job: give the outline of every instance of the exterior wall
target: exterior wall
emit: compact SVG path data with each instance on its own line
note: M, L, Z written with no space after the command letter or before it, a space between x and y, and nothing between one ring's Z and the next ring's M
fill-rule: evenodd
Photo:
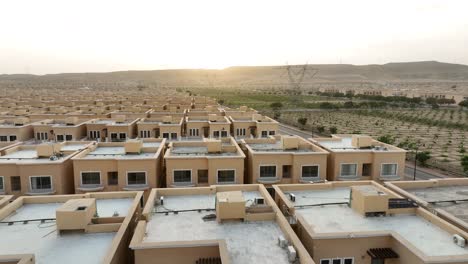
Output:
M261 122L257 122L256 124L257 128L257 137L261 137L262 135L262 131L275 131L275 135L278 135L278 123L274 122L264 122L266 123Z
M92 160L84 159L74 159L73 162L74 179L76 192L81 193L87 191L80 191L81 183L81 172L100 172L101 178L102 191L120 191L127 187L127 172L133 171L137 172L146 171L147 184L150 188L154 188L158 187L160 171L161 170L160 163L160 158L155 158L153 159L137 160L133 159L127 160L103 159L96 159ZM108 172L113 172L118 171L118 185L108 185Z
M34 138L34 134L33 133L34 131L32 126L30 125L24 125L26 126L12 127L1 127L0 130L0 135L2 136L6 136L8 137L8 141L10 141L9 136L14 135L17 137L17 141L25 141Z
M192 170L192 185L197 186L206 186L218 184L217 181L217 171L224 169L231 169L235 170L236 184L244 184L244 157L225 157L227 158L219 157L220 158L202 157L188 158L174 157L170 158L166 156L165 160L166 168L166 181L167 187L174 187L173 176L173 170ZM198 170L208 170L208 183L198 184Z
M381 164L394 163L398 164L397 172L398 176L403 177L405 165L405 152L355 152L351 151L349 152L330 152L329 161L329 168L327 177L329 181L346 180L346 178L340 177L341 164L357 164L357 178L353 178L353 180L359 179L360 180L370 180L381 181ZM362 167L364 163L372 164L371 174L367 177L362 176Z
M302 172L302 166L307 165L319 165L319 177L322 181L326 179L327 167L327 154L325 153L295 154L287 153L281 154L283 153L261 153L249 152L249 158L248 175L249 183L256 183L260 182L260 165L276 165L277 180L275 183L287 184L285 183L299 183ZM292 165L291 178L283 178L283 165Z
M242 138L249 138L253 136L251 132L251 128L254 128L256 131L256 127L254 122L246 121L232 121L232 136ZM236 133L237 129L245 129L246 131L245 136L238 136Z
M51 128L54 132L56 138L58 134L59 135L64 135L64 139L65 137L65 135L72 135L72 140L79 140L85 137L86 137L86 126L85 124L81 124L76 126L70 127L53 127Z
M107 130L106 124L99 124L87 123L86 126L87 136L89 139L89 132L92 131L99 131L100 133L100 141L105 141L108 135Z
M73 193L73 176L72 161L69 159L57 164L48 163L26 164L0 164L0 176L4 176L5 193L17 196L26 195L30 190L30 176L51 176L52 180L52 187L56 194L68 194ZM11 191L11 176L20 176L21 180L21 191Z
M220 250L218 245L194 245L188 246L181 246L161 248L153 248L147 249L135 250L135 264L150 264L155 263L155 259L157 259L157 263L164 264L191 264L196 263L197 260L201 258L218 257L220 256Z
M213 134L209 128L210 127L208 121L190 121L186 122L186 124L185 136L190 138L189 133L190 129L199 129L199 136L197 137L204 137L204 129L205 127L208 128L208 137Z
M137 128L135 123L130 123L132 124L124 125L108 125L107 127L108 131L107 136L108 134L108 141L110 141L111 133L126 133L127 135L127 139L130 138L136 138Z
M210 137L214 137L214 131L219 131L221 137L221 131L227 131L227 136L230 136L231 134L231 124L229 123L222 123L210 122L209 125L209 135Z

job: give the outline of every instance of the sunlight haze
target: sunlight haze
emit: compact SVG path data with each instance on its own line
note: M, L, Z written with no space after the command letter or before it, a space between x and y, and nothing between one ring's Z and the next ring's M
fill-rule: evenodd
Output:
M16 0L0 2L1 15L0 56L0 74L26 73L37 74L68 72L102 72L124 70L143 70L177 68L208 68L219 69L231 66L298 64L307 62L313 64L381 64L389 62L434 60L453 63L468 64L468 15L468 1L430 1L424 0L402 1L183 1L62 1L54 0L36 1Z

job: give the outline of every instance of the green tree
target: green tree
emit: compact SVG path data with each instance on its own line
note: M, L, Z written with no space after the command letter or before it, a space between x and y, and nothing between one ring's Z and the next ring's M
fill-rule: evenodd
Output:
M283 104L280 102L274 102L270 104L270 106L273 110L277 110L283 107Z
M301 117L297 119L297 121L302 127L303 129L306 124L308 120L306 117Z
M388 144L393 145L395 142L395 138L390 135L386 134L387 135L383 135L377 138L378 141Z
M468 100L463 100L465 101L461 101L459 104L459 106L463 107L468 108Z
M346 101L343 106L345 107L343 108L353 108L354 107L354 103L351 101Z
M421 151L423 152L418 152L416 155L416 159L421 165L425 166L428 159L429 160L431 157L431 153L428 151Z
M335 127L333 126L329 128L330 133L333 134L337 134L338 129Z
M219 99L218 102L218 104L222 105L226 102L222 99Z
M468 173L468 156L466 155L464 155L461 159L461 164L465 173Z
M325 131L325 127L323 126L318 126L316 127L318 132L321 133L323 133Z

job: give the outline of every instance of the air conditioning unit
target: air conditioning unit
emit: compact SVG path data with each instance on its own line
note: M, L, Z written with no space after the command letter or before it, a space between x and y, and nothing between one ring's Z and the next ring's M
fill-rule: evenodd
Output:
M291 263L295 261L297 257L297 253L293 246L288 246L287 249L288 259Z
M453 237L453 242L459 246L461 247L465 247L466 244L466 240L461 236L457 234L454 234Z
M254 204L257 205L264 205L265 203L265 201L263 197L258 197L254 198Z
M288 242L285 238L284 236L280 235L278 238L278 245L282 248L286 248L288 246Z
M293 193L289 193L289 195L290 201L295 202L296 201L296 197Z

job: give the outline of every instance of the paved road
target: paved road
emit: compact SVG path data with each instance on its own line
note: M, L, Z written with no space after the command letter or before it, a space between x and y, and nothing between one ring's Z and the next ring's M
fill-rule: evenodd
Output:
M279 130L281 134L290 135L297 135L304 138L316 137L317 135L307 131L304 131L294 127L280 123L279 126ZM447 176L434 172L432 173L430 169L421 169L417 168L416 173L416 179L419 180L426 180L430 179L439 178L449 177L447 174ZM413 180L414 178L414 170L412 165L406 165L405 168L405 179L408 180Z

